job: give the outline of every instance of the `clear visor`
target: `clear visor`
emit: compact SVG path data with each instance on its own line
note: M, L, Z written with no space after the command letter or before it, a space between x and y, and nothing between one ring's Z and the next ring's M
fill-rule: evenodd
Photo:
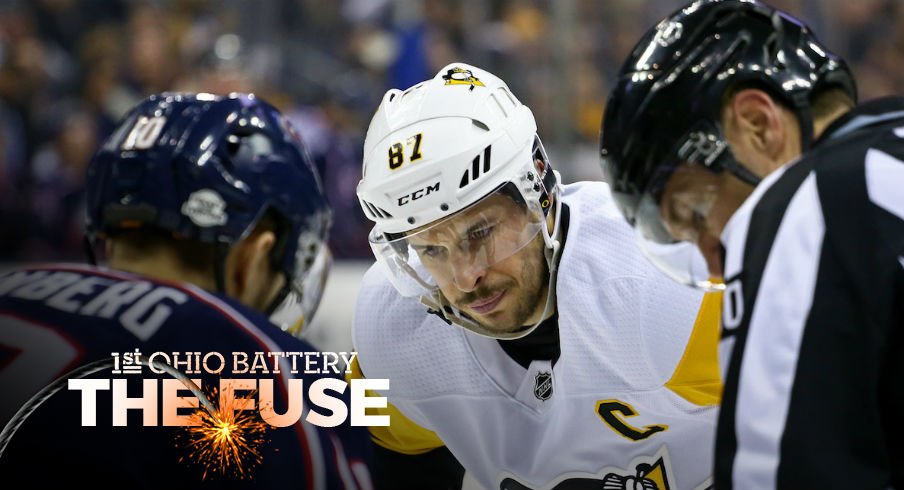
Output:
M720 291L724 289L724 285L720 279L712 277L708 270L704 257L696 244L681 241L668 244L664 244L644 238L638 231L637 239L640 249L649 260L662 272L675 281L695 288L710 292Z
M658 205L650 193L643 194L636 208L635 227L638 243L642 251L657 268L674 280L683 284L707 291L718 291L724 289L723 281L712 272L700 247L706 247L710 261L722 261L718 235L710 232L708 216L712 210L718 190L716 186L705 184L685 187L685 182L699 184L698 180L684 180L686 166L676 170Z
M540 203L533 201L525 202L514 185L509 182L470 206L447 218L398 236L387 236L374 229L369 238L373 251L380 262L387 267L395 287L404 296L418 296L451 286L464 290L472 289L485 270L515 254L533 240L546 224Z
M296 271L289 285L289 291L278 306L273 311L270 316L270 320L284 330L297 337L301 335L304 326L310 323L321 301L329 271L332 264L332 256L326 244L321 244L311 263L299 257L296 261Z

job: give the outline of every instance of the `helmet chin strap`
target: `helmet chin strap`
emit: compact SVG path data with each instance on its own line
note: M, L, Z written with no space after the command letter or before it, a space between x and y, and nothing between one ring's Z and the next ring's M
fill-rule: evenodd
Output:
M813 114L810 106L809 97L805 94L797 94L794 100L798 108L797 117L800 130L801 145L800 152L803 153L809 150L812 145L814 139L814 125Z
M83 238L83 244L85 256L88 263L93 266L97 266L97 256L95 252L95 244L96 240L93 234L88 235L86 234Z
M226 295L225 278L225 264L229 251L229 245L224 243L216 243L214 251L214 276L216 292Z
M755 188L762 180L762 179L746 167L735 161L733 166L729 167L728 170L739 179Z
M290 285L290 278L283 274L285 278L284 284L280 289L275 297L269 303L264 312L267 317L271 316L283 302L292 291L292 287Z
M755 188L762 179L747 167L743 165L736 159L731 151L730 147L726 147L721 156L719 156L715 166L717 169L721 167L721 170L712 170L717 173L721 171L726 170L742 181Z
M544 256L549 269L548 287L543 311L538 321L531 326L512 332L499 332L488 329L479 323L469 318L459 309L454 307L437 288L431 295L421 295L420 301L432 311L438 314L448 322L452 323L485 337L504 340L512 340L524 337L530 334L545 320L554 315L556 300L556 288L558 264L561 253L561 195L557 195L553 203L554 209L554 224L552 232L549 232L547 227L541 228L544 241Z
M561 253L561 205L561 195L558 195L554 203L555 209L554 224L552 233L548 233L544 228L543 236L545 244L544 255L547 262L549 272L548 289L547 296L543 312L538 322L527 330L526 335L538 327L538 325L554 314L556 301L556 293L557 273L559 261Z

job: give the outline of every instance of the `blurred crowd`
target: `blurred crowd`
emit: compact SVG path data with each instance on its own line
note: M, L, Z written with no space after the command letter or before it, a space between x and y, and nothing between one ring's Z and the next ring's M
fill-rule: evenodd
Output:
M597 177L596 145L605 96L622 59L647 27L682 4L684 0L230 0L0 0L0 262L81 258L84 173L92 153L126 109L150 93L167 90L215 92L254 91L292 116L319 168L336 214L330 243L337 258L370 258L366 237L369 226L356 201L355 187L360 177L362 144L368 121L387 88L407 88L452 61L464 61L487 68L501 76L536 115L542 138L566 181ZM863 99L904 91L904 70L898 69L904 57L904 2L893 0L776 0L771 3L808 21L825 42L852 63Z

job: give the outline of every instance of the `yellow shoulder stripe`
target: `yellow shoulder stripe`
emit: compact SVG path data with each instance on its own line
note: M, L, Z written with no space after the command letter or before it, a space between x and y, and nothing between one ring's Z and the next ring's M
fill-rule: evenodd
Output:
M718 358L718 344L720 332L722 293L705 293L693 329L684 352L671 378L666 382L665 386L686 400L700 406L716 405L720 403L722 388Z
M371 438L375 443L387 449L404 454L413 455L422 454L445 445L440 438L433 432L420 426L408 418L389 402L386 408L367 408L365 412L368 415L388 415L390 419L390 426L373 426L369 427ZM346 375L347 380L364 378L356 356L351 366L352 372ZM368 389L367 396L379 396Z

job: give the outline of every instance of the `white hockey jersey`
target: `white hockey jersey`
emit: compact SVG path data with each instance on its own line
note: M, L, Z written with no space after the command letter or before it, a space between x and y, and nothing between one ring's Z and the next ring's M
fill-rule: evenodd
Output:
M606 489L706 489L711 481L714 433L720 384L716 354L720 297L707 296L671 281L648 262L635 244L633 232L616 209L605 183L568 184L563 190L563 203L570 208L570 221L558 271L557 302L561 354L554 366L548 361L534 361L527 370L509 357L495 339L485 338L430 315L417 298L405 298L396 293L377 264L365 274L357 303L353 335L364 377L390 379L390 389L381 394L416 424L435 433L485 490L597 488ZM410 421L398 421L399 428Z

